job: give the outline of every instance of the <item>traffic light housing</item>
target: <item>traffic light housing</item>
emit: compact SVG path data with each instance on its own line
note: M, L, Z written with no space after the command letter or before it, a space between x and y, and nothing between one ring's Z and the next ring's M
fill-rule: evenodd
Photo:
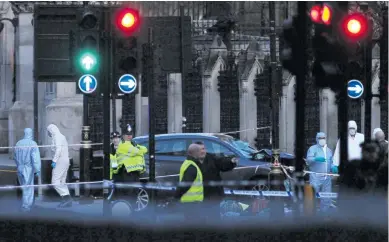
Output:
M77 79L86 74L94 75L98 83L100 83L100 78L99 74L100 66L100 23L102 14L100 10L96 8L91 8L83 8L78 10L78 33L77 46L78 46L74 61L77 72Z
M98 9L88 9L81 12L79 22L79 50L76 56L76 63L80 74L96 74L99 69L100 60L99 56L100 48L100 33L99 29L101 13Z
M298 27L297 24L297 15L291 19L287 19L284 23L283 30L283 49L281 53L281 59L283 67L293 74L297 75L299 66L296 60L303 50L300 44L300 41L297 34Z
M139 48L138 41L138 37L134 36L128 37L124 37L119 36L115 39L114 52L115 63L114 70L114 80L113 82L115 86L114 89L117 93L122 93L118 87L118 81L121 76L125 74L130 74L137 78L139 73L139 69L138 46ZM134 92L137 93L138 89Z

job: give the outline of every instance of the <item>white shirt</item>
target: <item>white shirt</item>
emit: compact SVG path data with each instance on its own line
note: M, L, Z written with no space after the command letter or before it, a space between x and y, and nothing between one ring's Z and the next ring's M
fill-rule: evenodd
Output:
M362 150L360 146L364 141L364 135L360 133L356 133L355 137L354 138L349 135L348 138L348 158L350 162L350 160L361 159L362 157ZM339 152L340 146L340 140L338 140L335 151L333 161L333 165L338 166L339 166L340 162L340 156Z

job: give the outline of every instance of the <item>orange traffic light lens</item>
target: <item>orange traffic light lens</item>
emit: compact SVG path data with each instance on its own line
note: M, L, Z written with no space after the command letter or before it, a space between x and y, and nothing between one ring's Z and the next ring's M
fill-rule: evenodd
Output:
M131 13L126 13L123 17L121 21L121 25L125 28L130 28L134 26L135 22L135 18L133 14Z
M322 11L321 18L322 22L327 25L331 24L332 12L329 6L325 5L324 6Z
M355 34L361 33L360 32L362 27L360 22L359 21L355 19L352 19L347 22L347 29L350 33Z

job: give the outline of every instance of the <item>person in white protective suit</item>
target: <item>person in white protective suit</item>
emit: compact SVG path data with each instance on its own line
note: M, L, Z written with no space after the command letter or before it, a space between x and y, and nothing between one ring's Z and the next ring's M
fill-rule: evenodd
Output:
M47 128L48 134L52 139L53 146L52 149L54 153L54 157L53 157L51 166L53 167L52 174L52 184L59 195L61 196L62 200L58 207L69 207L72 205L72 201L67 185L65 185L68 171L70 165L69 158L68 143L65 136L61 134L57 126L51 123Z
M41 161L39 149L36 142L33 139L33 132L31 128L26 128L24 131L24 138L17 142L15 148L14 155L14 159L16 163L17 169L17 175L19 184L23 186L28 185L34 185L34 176L39 176L41 169ZM33 205L34 201L34 187L22 187L22 202L21 211L26 212L30 211Z
M352 120L348 122L348 133L349 131L348 140L348 157L349 161L354 160L360 160L362 157L362 149L360 145L365 142L364 141L364 135L360 133L357 133L357 125L355 121ZM335 151L333 161L333 165L335 166L339 166L340 162L340 155L339 151L340 147L340 140L338 140Z

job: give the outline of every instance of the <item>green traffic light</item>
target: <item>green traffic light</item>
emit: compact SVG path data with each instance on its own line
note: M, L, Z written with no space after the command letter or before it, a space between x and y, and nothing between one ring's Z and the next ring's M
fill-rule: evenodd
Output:
M98 62L97 55L92 52L88 51L81 54L80 55L78 58L78 64L80 68L82 71L87 73L94 72L97 70Z

